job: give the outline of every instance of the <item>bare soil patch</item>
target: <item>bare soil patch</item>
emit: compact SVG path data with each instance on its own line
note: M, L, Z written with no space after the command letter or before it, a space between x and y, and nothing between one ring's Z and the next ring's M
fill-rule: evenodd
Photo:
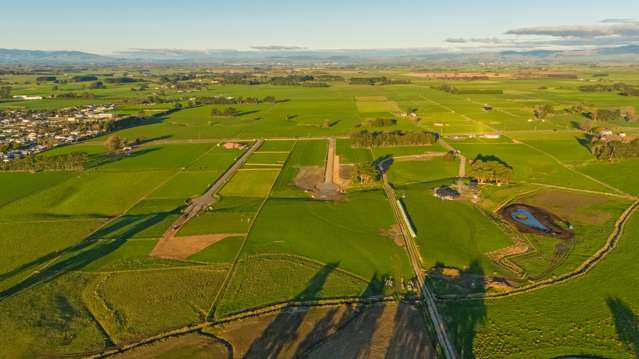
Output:
M396 245L397 245L403 248L404 244L402 237L401 229L399 225L398 224L394 224L388 229L382 229L380 230L380 234L385 237L392 239Z
M231 343L236 358L407 358L436 358L433 342L423 322L422 315L417 307L411 304L379 303L365 306L347 305L325 308L291 308L275 314L228 323L211 329L215 335Z
M229 233L225 233L221 234L215 234L179 237L171 236L160 239L152 251L151 256L163 258L181 259L185 259L215 243L229 237L239 237L244 236L247 234Z
M294 180L295 185L299 188L305 191L315 191L318 185L324 182L325 169L321 167L315 166L313 167L309 167L301 168L297 174Z
M142 346L138 348L114 356L114 358L126 359L163 358L191 358L195 359L202 358L225 358L229 357L228 349L223 342L217 340L211 336L199 334L189 334L165 340Z

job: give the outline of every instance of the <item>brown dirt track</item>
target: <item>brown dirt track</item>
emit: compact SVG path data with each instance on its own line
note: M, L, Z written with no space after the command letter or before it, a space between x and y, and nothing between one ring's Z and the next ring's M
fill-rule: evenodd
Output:
M229 237L242 237L247 234L229 233L224 233L222 234L215 234L191 236L179 237L171 236L160 239L152 251L151 256L162 258L181 259L185 259L215 243Z

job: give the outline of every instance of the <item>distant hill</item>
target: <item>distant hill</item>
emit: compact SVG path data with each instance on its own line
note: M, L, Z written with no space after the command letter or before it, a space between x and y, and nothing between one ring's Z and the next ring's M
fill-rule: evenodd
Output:
M125 64L138 64L142 63L155 64L248 64L252 65L293 64L337 64L341 65L356 64L465 64L488 63L592 63L601 62L634 63L639 62L639 45L630 44L624 46L562 51L558 50L530 49L499 51L501 50L487 51L435 48L391 49L329 50L288 49L260 50L201 50L159 49L134 49L106 56L77 51L49 51L6 49L0 49L0 64L53 65Z
M32 50L10 49L0 49L0 63L5 64L22 64L45 65L83 64L103 64L115 62L119 60L113 58L79 51L48 51Z

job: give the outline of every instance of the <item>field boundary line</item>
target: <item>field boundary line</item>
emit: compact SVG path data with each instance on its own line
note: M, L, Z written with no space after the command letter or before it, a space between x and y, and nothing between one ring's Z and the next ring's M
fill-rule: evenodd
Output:
M573 271L561 275L557 277L544 280L532 284L517 288L509 292L490 294L471 294L463 297L449 296L438 296L438 301L469 301L489 299L499 299L528 293L545 288L565 283L573 279L580 278L589 272L614 249L624 233L625 224L635 213L639 207L639 199L628 207L616 221L613 232L609 236L605 245Z
M277 257L289 259L296 259L300 260L304 262L311 263L319 266L323 266L329 264L304 256L286 253L262 253L254 255L248 256L240 260L241 261L246 259L255 258L268 258L279 259ZM338 267L333 270L343 274L351 277L355 279L361 280L367 283L371 281L367 279L354 273ZM302 265L306 264L300 263Z
M519 140L522 144L551 158L558 164L568 170L576 174L583 176L583 177L601 185L623 195L629 195L629 194L615 187L577 170L572 167L567 165L561 161L553 155L547 152L529 144L529 143Z
M214 313L219 301L223 296L235 272L236 267L242 252L248 240L250 234L261 211L270 197L273 189L283 171L284 166L279 171L278 175L272 183L267 194L265 196L262 202L256 212L247 231L247 234L244 238L238 250L235 258L231 264L223 281L207 312L207 318L211 317ZM293 145L284 163L284 165L288 162L297 144L297 140Z
M88 242L96 242L98 239L91 239L91 237L110 224L123 217L134 207L149 197L153 193L176 177L179 174L202 157L210 152L216 146L212 146L208 150L196 157L193 161L189 162L186 166L179 168L171 175L147 192L143 194L140 198L118 215L109 219L93 231L86 235L84 239L73 245L57 251L59 254L54 257L53 259L37 269L33 271L18 282L18 284L23 282L43 270L56 261L68 250L72 250L85 244ZM0 302L18 293L17 292L9 296L0 298ZM26 290L33 287L25 288ZM117 238L112 239L116 240Z
M145 345L171 338L197 332L203 329L252 318L257 318L270 315L276 312L296 308L307 308L311 309L318 308L337 307L342 305L355 304L363 306L372 305L384 302L395 302L395 298L391 296L378 297L362 298L358 297L338 298L325 298L320 300L298 301L283 302L269 305L258 309L254 308L236 314L231 317L225 317L218 320L204 322L190 325L163 333L148 337L137 342L114 348L107 349L100 352L80 353L73 355L94 359L108 357L141 347Z

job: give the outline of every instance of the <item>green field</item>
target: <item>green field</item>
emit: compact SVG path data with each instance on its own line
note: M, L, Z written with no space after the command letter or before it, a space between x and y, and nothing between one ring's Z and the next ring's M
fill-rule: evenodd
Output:
M0 74L1 86L11 86L13 94L45 95L42 101L0 100L0 109L56 110L87 105L114 104L118 131L44 151L45 158L84 151L89 159L73 171L0 171L0 337L0 358L81 357L181 329L189 334L168 337L122 354L124 358L225 356L227 347L190 327L276 304L342 298L359 317L354 300L415 300L413 263L421 264L460 358L539 358L580 357L633 358L639 354L639 296L637 292L639 217L630 215L618 244L585 275L513 296L503 293L571 273L605 246L622 215L639 197L639 159L596 160L590 140L607 130L629 141L639 137L638 120L588 120L592 110L639 109L637 96L579 90L583 85L624 83L639 89L636 66L530 65L474 65L278 66L160 66L14 67ZM150 256L160 239L166 239L179 216L190 216L188 208L241 157L245 149L224 149L224 143L251 144L260 138L266 141L222 186L209 205L183 225L172 240L211 240L180 258ZM550 211L575 233L571 240L521 231L500 216L500 209L511 203L524 203ZM432 145L353 147L349 135L359 131L435 131L442 140ZM509 184L472 182L472 162L479 157L511 167L513 176ZM329 138L336 138L340 167L337 194L330 200L318 200L328 159ZM365 184L350 174L355 165L388 157L393 159L384 176ZM453 148L466 158L463 196L450 201L433 197L433 188L456 185L461 156L443 156ZM397 220L405 220L389 198L399 198L418 253L412 259ZM500 73L505 76L469 79L425 77L430 72ZM275 85L266 79L294 75L314 75L309 83ZM134 144L132 150L110 151L104 141L113 134ZM304 329L319 337L333 334L326 325L347 326L327 317L322 325ZM103 90L72 80L75 75L95 75L107 85ZM372 85L350 83L355 77L387 78ZM552 105L554 110L542 119L533 114L540 105ZM114 84L106 79L129 76L142 81ZM60 83L36 80L44 74L58 76ZM358 333L386 323L370 321ZM458 89L457 94L440 90L443 83ZM400 344L411 346L413 337L403 337ZM233 106L235 115L220 115ZM385 355L372 348L368 356ZM409 328L411 333L421 333L423 328ZM73 92L78 98L62 98Z

